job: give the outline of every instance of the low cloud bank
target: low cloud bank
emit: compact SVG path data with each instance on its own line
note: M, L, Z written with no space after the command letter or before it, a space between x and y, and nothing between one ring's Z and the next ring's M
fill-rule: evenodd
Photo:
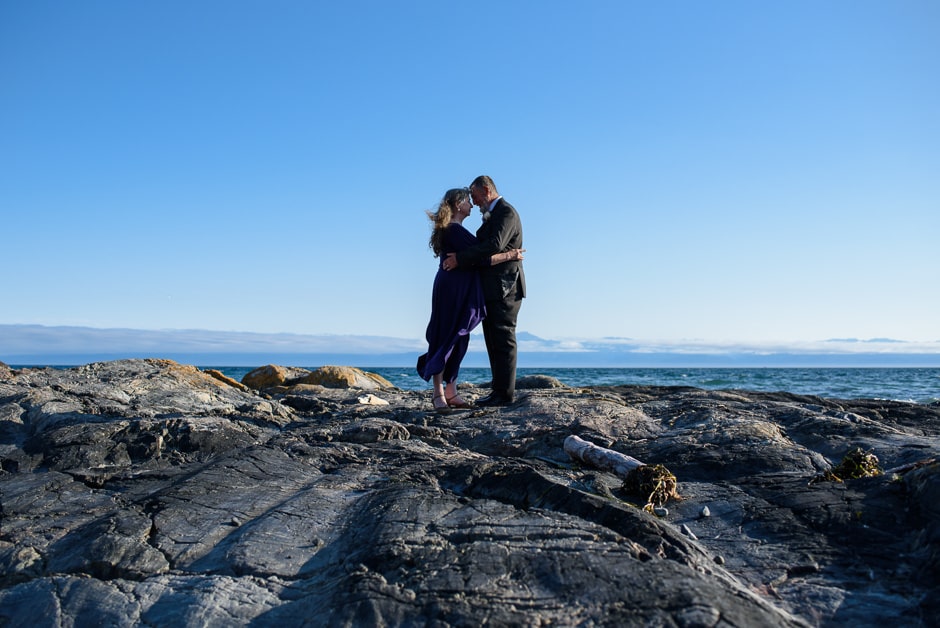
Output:
M200 330L147 330L31 325L0 325L0 360L12 364L75 364L131 357L162 357L200 365L249 365L269 363L300 364L338 363L380 366L410 366L426 348L423 339L406 339L382 336L278 334ZM886 338L864 339L842 338L808 342L735 343L698 340L659 341L624 338L571 339L549 340L524 332L519 334L520 366L591 367L734 366L940 366L940 341L913 342ZM479 334L474 334L466 366L486 366L484 344Z
M788 354L866 354L873 353L896 354L937 354L940 358L940 341L916 342L882 338L864 340L851 338L812 341L722 342L699 340L641 340L626 338L610 338L551 341L531 337L520 342L520 346L533 351L546 350L580 352L623 352L639 354L658 353L669 353L693 355L751 354L755 355Z

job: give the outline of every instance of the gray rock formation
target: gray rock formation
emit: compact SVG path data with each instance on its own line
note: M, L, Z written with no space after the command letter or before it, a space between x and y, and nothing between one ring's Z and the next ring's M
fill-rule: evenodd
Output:
M940 612L940 466L937 462L940 407L883 401L842 401L792 395L631 386L578 389L540 382L509 407L433 413L428 394L391 388L345 389L300 382L306 375L290 370L262 392L166 360L127 360L63 370L0 368L0 626L153 626L416 625L754 626L931 625ZM669 514L659 517L641 510L647 496L627 493L617 476L576 464L565 455L562 441L572 434L651 464L664 464L677 476L682 499L664 504ZM874 453L890 474L838 482L821 476L855 446ZM469 387L467 399L486 392Z

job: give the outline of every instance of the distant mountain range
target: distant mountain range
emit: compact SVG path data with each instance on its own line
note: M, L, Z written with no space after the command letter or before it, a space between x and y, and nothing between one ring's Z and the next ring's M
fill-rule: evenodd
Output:
M152 330L30 325L0 325L0 361L15 365L69 365L124 358L159 357L202 366L251 366L271 363L306 366L337 364L364 366L411 366L426 348L424 340L362 335L317 335L196 330ZM775 366L907 366L940 367L940 341L914 342L883 338L866 339L840 338L809 342L750 343L712 342L694 340L650 341L619 337L551 340L522 331L518 335L521 367L658 367L677 366L726 367ZM482 336L475 333L465 366L487 366Z

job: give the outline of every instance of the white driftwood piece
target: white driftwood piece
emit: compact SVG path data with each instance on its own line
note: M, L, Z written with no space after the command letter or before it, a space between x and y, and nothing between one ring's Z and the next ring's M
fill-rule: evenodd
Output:
M564 450L572 459L580 461L602 470L611 472L625 480L630 471L645 464L639 460L618 452L600 447L584 440L572 434L564 440Z

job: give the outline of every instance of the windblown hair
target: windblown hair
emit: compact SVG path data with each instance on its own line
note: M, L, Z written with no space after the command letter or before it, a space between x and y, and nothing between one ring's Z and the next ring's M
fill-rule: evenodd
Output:
M447 191L442 199L436 212L427 211L428 218L433 222L433 230L429 242L429 246L433 251L435 257L439 257L442 252L444 232L446 228L450 223L456 211L457 206L464 200L469 200L470 196L469 189L465 188L455 188Z

